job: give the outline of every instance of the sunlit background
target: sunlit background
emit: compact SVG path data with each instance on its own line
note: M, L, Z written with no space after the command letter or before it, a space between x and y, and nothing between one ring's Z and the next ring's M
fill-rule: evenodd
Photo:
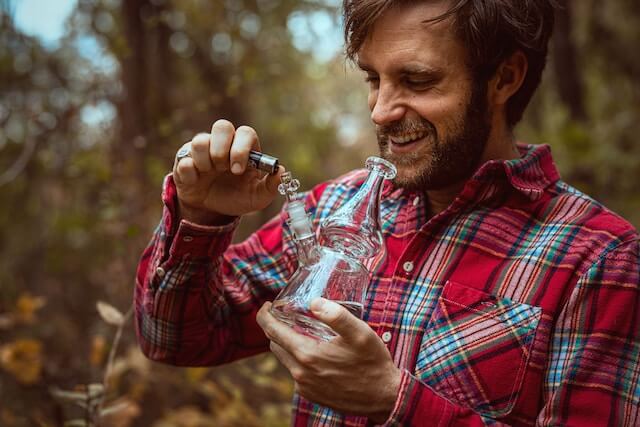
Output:
M221 117L257 128L264 151L279 157L307 188L360 165L377 150L368 116L363 78L343 57L339 0L0 0L0 327L0 426L58 426L75 419L74 425L155 426L288 426L293 382L272 356L265 355L219 368L175 368L148 362L137 348L129 312L137 260L161 215L160 186L180 145ZM544 81L516 134L528 142L550 144L564 179L620 213L638 227L640 223L640 148L635 139L640 132L640 56L635 54L640 36L640 3L635 0L569 1L560 13ZM278 211L277 203L265 211L244 218L236 239L242 238Z

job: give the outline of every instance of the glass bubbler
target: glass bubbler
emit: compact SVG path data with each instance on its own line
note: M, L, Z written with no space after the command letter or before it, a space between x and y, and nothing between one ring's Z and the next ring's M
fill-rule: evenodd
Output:
M299 332L327 341L337 335L330 327L316 319L309 307L312 300L321 297L340 303L357 317L362 318L367 286L370 280L370 272L364 265L375 264L384 258L385 248L380 226L379 203L383 181L396 177L396 167L380 157L369 157L364 165L369 172L360 189L339 208L320 223L317 240L303 201L297 191L300 184L287 172L283 175L279 190L287 199L288 224L295 240L299 263L298 268L290 278L287 285L272 303L271 312L275 317L289 325Z

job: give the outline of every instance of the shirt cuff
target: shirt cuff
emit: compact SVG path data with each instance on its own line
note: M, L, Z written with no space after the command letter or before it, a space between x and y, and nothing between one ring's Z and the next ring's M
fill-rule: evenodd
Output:
M384 427L399 426L415 426L424 425L425 420L429 420L429 425L436 426L445 426L449 424L453 417L454 413L454 409L453 405L433 392L429 387L422 383L405 369L402 373L398 396L393 409L388 419L383 425Z
M206 226L179 219L177 213L177 190L171 174L165 176L162 195L164 205L163 216L163 232L167 237L167 243L169 247L169 263L174 259L181 259L202 260L216 258L224 253L230 244L235 230L239 223L241 217L236 217L232 222L218 226Z

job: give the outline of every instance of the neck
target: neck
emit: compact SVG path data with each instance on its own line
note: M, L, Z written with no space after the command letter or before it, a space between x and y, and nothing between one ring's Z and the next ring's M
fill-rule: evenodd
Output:
M436 190L427 190L426 194L430 215L434 216L445 210L453 201L455 198L461 191L464 186L465 182L459 182L447 187Z
M507 160L519 158L520 154L515 144L515 139L512 133L507 127L505 123L496 123L495 116L491 131L479 163L478 167L490 160ZM427 190L426 194L429 205L431 215L434 216L446 209L458 195L462 190L467 180L453 183L447 187L435 190Z

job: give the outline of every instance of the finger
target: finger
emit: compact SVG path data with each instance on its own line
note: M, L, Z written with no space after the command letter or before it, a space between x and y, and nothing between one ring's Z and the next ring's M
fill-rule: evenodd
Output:
M235 132L235 129L232 123L227 120L222 119L216 121L212 126L209 152L212 164L215 170L219 172L224 172L230 169L229 162L229 153Z
M260 146L257 134L253 128L246 126L241 126L236 130L230 153L230 161L232 173L239 175L245 172L250 150L260 150Z
M174 173L175 177L175 181L177 185L192 185L196 183L198 179L198 173L195 166L192 158L186 157L177 162Z
M310 305L310 309L319 320L326 324L337 333L346 340L352 342L358 341L362 338L363 334L373 333L367 324L353 315L344 307L332 301L322 298L315 298Z
M303 368L293 356L289 353L282 347L274 341L271 341L270 346L271 351L276 357L290 372L296 376L298 372L303 370Z
M270 302L266 302L259 311L256 318L257 322L264 332L268 339L275 342L292 354L294 354L296 349L303 348L307 345L310 345L309 341L313 342L314 340L297 333L289 326L275 318L270 312L271 304Z
M271 194L274 195L278 194L278 187L282 180L282 174L286 171L284 167L280 165L276 173L274 174L269 174L264 177L264 186L266 191Z
M189 141L182 145L178 151L176 153L174 160L173 170L174 174L176 173L178 164L179 163L187 157L182 157L178 160L178 156L185 148L189 153L191 150L191 141Z
M211 171L213 167L209 153L209 148L211 136L207 133L199 133L191 140L191 156L198 171L203 172L207 172Z
M257 182L256 187L256 193L259 199L257 203L260 205L266 205L272 201L274 197L278 195L278 186L281 182L281 176L285 171L284 167L279 166L277 173L273 174L268 174L261 178L261 180Z

